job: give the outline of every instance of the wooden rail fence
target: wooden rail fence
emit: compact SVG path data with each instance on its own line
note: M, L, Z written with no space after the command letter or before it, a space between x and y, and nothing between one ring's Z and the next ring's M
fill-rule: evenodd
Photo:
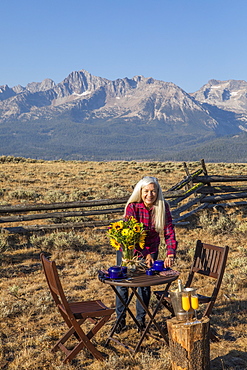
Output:
M13 233L27 234L33 232L60 229L81 229L87 227L93 227L106 226L111 222L121 218L124 210L124 206L128 197L122 198L94 200L87 201L67 202L44 204L31 204L11 206L11 205L0 206L0 225L2 230ZM247 176L226 176L208 175L204 160L201 159L201 168L190 174L185 162L183 163L186 174L185 178L173 186L167 191L163 193L165 198L169 202L173 218L173 221L176 226L189 224L189 218L196 213L206 208L219 207L223 208L230 207L242 207L247 206ZM49 220L55 219L56 223L40 225L26 225L26 222L43 219ZM100 215L117 215L112 219L100 219ZM80 221L65 221L66 218L75 218L79 218ZM8 223L18 223L18 226L9 227ZM238 184L246 182L245 186ZM223 184L228 182L228 186ZM25 221L25 225L21 224Z

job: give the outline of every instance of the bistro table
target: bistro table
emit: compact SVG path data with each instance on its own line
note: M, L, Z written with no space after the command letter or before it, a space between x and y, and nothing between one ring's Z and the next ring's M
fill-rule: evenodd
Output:
M119 279L111 279L106 276L100 272L98 276L100 281L111 286L111 287L115 293L119 298L123 304L125 308L113 327L106 341L106 345L108 345L109 341L112 340L120 344L123 344L113 337L113 336L120 321L126 311L128 312L135 323L139 329L141 329L139 324L129 306L133 296L136 296L146 312L150 320L147 324L146 328L142 332L141 337L135 348L133 352L137 353L145 337L150 335L149 330L151 324L154 324L157 330L165 341L167 344L166 333L162 329L155 319L157 313L163 299L172 282L178 278L179 274L178 272L171 270L169 275L169 271L166 276L161 275L158 273L154 275L148 275L144 272L129 273L126 278ZM145 304L140 296L137 291L137 287L142 287L162 285L166 283L166 286L152 313L150 310ZM130 288L131 292L127 302L124 301L116 288L118 286L124 286ZM127 346L124 346L130 350L133 350ZM156 337L153 338L157 339Z

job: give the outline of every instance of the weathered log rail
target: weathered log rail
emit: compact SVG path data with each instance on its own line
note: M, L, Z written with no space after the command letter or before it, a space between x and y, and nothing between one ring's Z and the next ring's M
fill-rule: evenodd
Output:
M8 205L0 206L0 222L2 229L10 232L27 234L31 232L60 229L80 229L86 227L96 227L105 226L114 221L106 217L102 220L99 216L106 215L116 215L115 219L120 219L123 213L125 204L128 198L125 197L121 198L83 201L54 203L48 204L34 204ZM208 175L204 160L201 160L201 168L190 174L185 161L184 166L186 177L163 193L165 198L169 201L173 218L174 224L178 226L190 223L189 218L196 213L204 209L209 209L217 206L222 208L231 207L240 207L247 206L247 176L228 176ZM26 223L35 220L45 220L55 219L57 223L41 225L26 225ZM21 225L10 227L8 223L20 223ZM79 218L79 221L69 220L69 218ZM242 182L246 182L246 185L238 185ZM232 184L225 185L223 184L232 182ZM25 225L21 224L25 221Z
M14 206L10 205L4 206L0 206L0 223L2 226L7 223L26 222L35 220L50 219L54 219L59 220L67 218L79 217L84 219L83 222L60 222L55 224L45 225L40 225L7 227L3 227L6 231L25 234L30 232L43 230L66 229L72 229L87 227L96 227L108 225L112 220L90 220L90 216L108 215L117 214L121 217L124 211L124 207L128 198L127 196L122 198L107 199L87 201L67 202L48 204L34 204L18 205ZM168 191L164 194L167 199L178 196L184 193L184 191ZM76 208L84 209L79 211L69 210ZM42 212L45 211L55 211L57 210L62 210L59 212ZM37 212L35 213L28 214L29 212ZM106 206L109 208L101 208ZM91 210L83 210L89 208ZM86 221L85 218L89 218Z
M219 176L215 175L217 176L197 176L192 178L192 182L196 182L194 183L200 182L206 184L207 184L214 182L231 182L238 181L236 182L243 181L247 181L247 176Z

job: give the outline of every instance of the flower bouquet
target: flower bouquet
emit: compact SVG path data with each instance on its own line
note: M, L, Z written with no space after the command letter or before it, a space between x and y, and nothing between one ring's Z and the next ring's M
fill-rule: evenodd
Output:
M107 232L110 239L110 244L117 250L122 250L122 266L132 266L137 267L139 263L138 256L134 256L134 250L138 244L140 248L143 249L145 244L146 233L143 223L140 223L132 216L117 222L111 223Z

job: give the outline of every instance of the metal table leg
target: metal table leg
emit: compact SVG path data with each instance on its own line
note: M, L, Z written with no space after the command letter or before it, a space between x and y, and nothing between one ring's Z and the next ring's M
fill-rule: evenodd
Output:
M117 320L110 333L106 341L106 346L107 346L109 342L112 338L115 332L117 327L123 316L126 311L129 313L136 325L138 325L138 323L134 315L130 309L129 310L129 305L134 295L134 292L132 291L126 303L125 301L124 301L118 291L115 286L111 286L116 295L117 295L124 306L124 309L120 316Z

